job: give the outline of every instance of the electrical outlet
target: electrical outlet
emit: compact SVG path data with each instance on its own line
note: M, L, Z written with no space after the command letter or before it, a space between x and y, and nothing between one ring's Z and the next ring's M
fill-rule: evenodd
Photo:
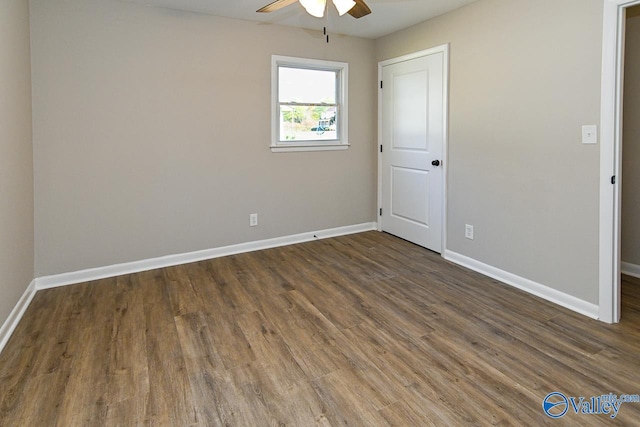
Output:
M474 226L472 225L466 224L465 227L465 238L472 240L474 239Z
M250 214L250 217L249 224L252 228L253 227L258 225L258 214L256 213L252 214Z

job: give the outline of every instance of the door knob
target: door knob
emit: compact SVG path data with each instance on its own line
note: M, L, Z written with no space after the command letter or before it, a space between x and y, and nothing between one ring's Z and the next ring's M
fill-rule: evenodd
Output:
M438 167L440 165L440 161L438 160L433 160L431 164L436 167Z

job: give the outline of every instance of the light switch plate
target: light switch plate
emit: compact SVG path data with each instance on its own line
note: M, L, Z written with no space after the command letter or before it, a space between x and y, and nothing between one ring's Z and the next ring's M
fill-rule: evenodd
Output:
M582 127L582 143L585 144L597 144L598 140L597 131L597 126L595 125L586 125Z

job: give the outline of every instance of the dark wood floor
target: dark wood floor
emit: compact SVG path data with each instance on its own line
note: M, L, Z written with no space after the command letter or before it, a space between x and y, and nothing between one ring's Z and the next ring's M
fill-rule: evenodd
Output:
M589 319L442 260L440 256L389 235L372 232L234 256L39 292L0 358L0 426L164 425L169 426L270 426L357 425L361 426L486 425L639 425L640 403L623 403L617 418L569 413L559 420L548 418L542 410L542 399L555 390L572 397L640 393L640 282L628 278L623 285L623 321L617 325L608 325Z

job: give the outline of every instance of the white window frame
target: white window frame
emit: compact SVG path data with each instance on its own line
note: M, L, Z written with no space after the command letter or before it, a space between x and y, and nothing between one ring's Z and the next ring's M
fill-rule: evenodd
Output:
M348 63L285 56L273 55L271 71L272 81L271 91L272 95L271 100L271 152L309 151L346 150L350 145L348 141ZM288 141L280 141L280 115L279 90L279 70L280 66L315 70L332 71L337 73L337 87L336 95L338 131L337 140L318 140L302 142Z

